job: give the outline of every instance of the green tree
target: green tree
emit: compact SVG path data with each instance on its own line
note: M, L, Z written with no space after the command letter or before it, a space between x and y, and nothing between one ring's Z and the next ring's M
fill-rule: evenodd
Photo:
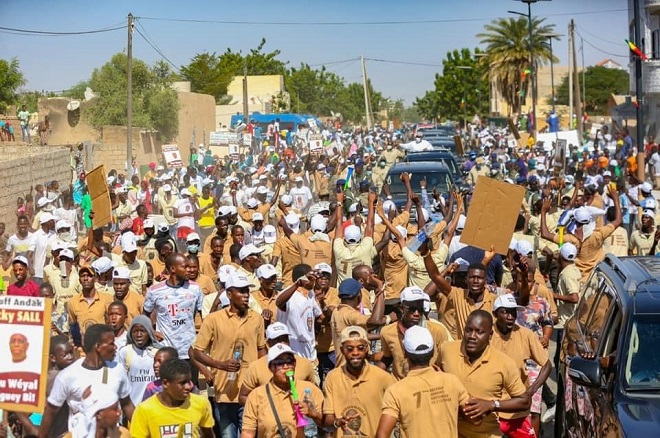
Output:
M10 105L16 104L18 99L18 92L19 88L26 84L26 81L22 72L21 73L19 62L17 58L13 58L10 60L0 59L0 112L5 113Z
M592 66L586 68L584 72L584 81L587 95L582 97L587 113L604 114L609 98L613 94L629 94L629 82L630 78L628 72L623 70L611 69L600 66ZM563 78L556 92L557 104L564 105L569 105L569 95L568 76ZM579 73L580 87L582 84L582 72ZM548 100L548 104L551 104L551 96Z
M474 54L469 49L465 48L447 53L447 57L443 62L443 68L442 75L437 74L434 83L434 90L428 91L423 97L416 100L415 105L421 115L430 120L462 120L466 118L471 119L474 114L487 114L489 101L489 86L487 78L487 72L483 64L477 60L483 54L477 49Z
M486 55L480 60L487 69L489 78L495 81L500 92L514 114L518 114L528 92L532 77L525 73L530 70L530 52L528 19L524 17L517 18L499 18L486 25L483 32L476 35L484 46ZM535 69L548 63L551 57L548 35L554 34L554 25L545 23L545 19L532 18L532 43ZM554 62L559 61L554 57Z
M133 97L132 101L133 115L133 126L157 130L159 138L163 141L171 140L178 133L178 99L176 93L170 86L176 77L165 63L160 62L151 67L139 59L133 59L132 68L132 75ZM125 54L119 53L114 55L108 63L93 71L92 76L89 80L75 85L72 90L72 96L79 98L87 85L98 95L99 102L90 108L85 117L94 127L99 128L105 125L125 125L127 121L126 103L127 93L127 58Z

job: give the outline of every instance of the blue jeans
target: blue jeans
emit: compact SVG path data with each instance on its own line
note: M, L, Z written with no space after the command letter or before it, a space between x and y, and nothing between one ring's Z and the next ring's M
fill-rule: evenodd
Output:
M242 418L244 407L238 403L219 403L215 402L213 406L213 412L215 421L221 433L220 438L239 438L242 428Z
M27 136L27 142L31 142L29 125L21 125L21 130L22 140L24 143Z

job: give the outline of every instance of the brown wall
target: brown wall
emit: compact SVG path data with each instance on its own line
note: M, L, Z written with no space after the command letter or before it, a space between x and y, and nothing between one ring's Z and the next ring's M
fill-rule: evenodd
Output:
M75 144L85 141L89 141L96 142L100 140L100 133L84 121L84 115L85 111L95 105L96 100L81 103L78 123L72 126L71 114L67 109L67 105L71 100L70 98L40 98L38 103L39 121L43 121L45 115L49 115L51 130L49 144Z
M192 139L193 130L195 130L196 136L196 143L193 147L197 148L200 143L209 144L210 132L215 131L215 101L213 96L196 93L178 92L179 106L179 128L177 137L173 143L177 144L181 153L184 162L189 162L190 146Z

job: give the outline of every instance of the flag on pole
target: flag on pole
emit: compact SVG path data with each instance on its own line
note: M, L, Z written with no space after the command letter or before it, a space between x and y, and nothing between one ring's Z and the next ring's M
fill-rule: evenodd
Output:
M347 169L347 174L344 186L344 191L348 190L348 189L350 186L351 179L354 171L354 167L353 166L349 166Z
M461 99L461 105L460 103L461 108L465 107L466 106L466 102L464 97L462 98Z
M629 49L643 60L647 62L648 58L645 53L640 50L634 43L629 40L625 39L624 41L626 42L629 47Z

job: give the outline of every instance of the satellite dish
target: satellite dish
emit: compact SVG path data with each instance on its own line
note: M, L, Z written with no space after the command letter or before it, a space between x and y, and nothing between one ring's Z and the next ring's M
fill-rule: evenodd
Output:
M99 96L95 93L93 91L90 87L86 87L84 94L85 101L89 101L95 98Z
M67 105L67 110L72 112L76 111L80 109L80 101L76 100L71 100Z

